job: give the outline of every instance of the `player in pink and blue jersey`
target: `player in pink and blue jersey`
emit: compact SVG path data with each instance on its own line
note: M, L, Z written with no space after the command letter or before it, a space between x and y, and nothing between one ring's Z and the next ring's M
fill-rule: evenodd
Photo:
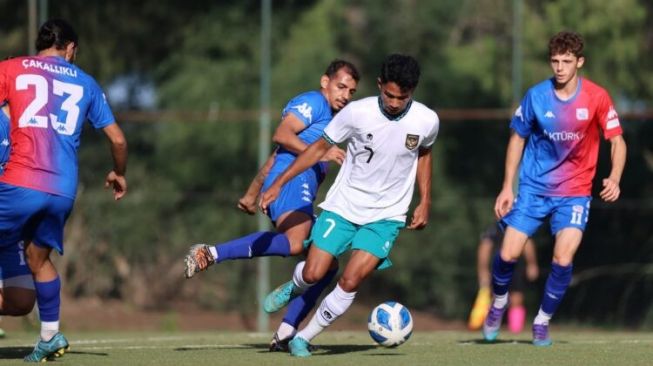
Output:
M11 58L0 63L0 101L7 101L11 111L10 128L11 149L4 173L0 178L0 251L5 253L16 243L24 239L26 261L33 278L41 323L40 339L25 361L40 362L63 353L68 347L68 342L59 330L60 293L61 283L56 269L50 259L52 248L63 255L63 231L65 223L72 210L76 193L78 176L77 155L83 122L88 119L93 127L103 130L110 142L114 166L106 177L105 186L113 188L114 199L119 200L126 194L127 185L125 178L127 147L123 133L116 123L102 91L94 79L72 63L77 53L78 36L71 26L63 20L53 19L44 23L39 30L36 42L37 56Z
M245 259L264 256L294 256L304 252L304 242L307 238L313 223L313 205L319 185L326 176L326 161L334 161L341 164L344 159L344 151L336 146L323 157L321 162L304 171L284 186L279 200L266 212L277 230L273 232L256 232L227 242L214 245L198 244L192 246L184 260L186 277L190 278L196 273L207 269L210 265L228 260ZM327 68L320 80L320 90L303 93L291 99L282 111L281 122L274 133L273 140L279 147L264 166L250 186L246 195L239 202L240 209L249 213L255 212L255 203L261 188L266 189L296 158L310 144L321 138L324 129L330 122L334 114L344 107L353 97L359 78L358 72L353 64L342 60L335 60ZM270 351L286 351L287 343L294 335L298 326L316 302L320 294L337 272L337 262L334 261L328 275L313 290L298 298L290 306L270 344Z
M619 185L626 159L626 144L623 138L619 119L609 95L603 88L577 74L584 63L582 36L572 32L560 32L549 41L549 62L555 76L532 87L526 94L511 121L512 132L508 145L503 186L495 205L495 212L505 230L501 251L495 256L492 270L493 302L483 327L483 334L486 340L492 341L497 337L508 299L508 292L515 264L522 252L528 237L532 235L546 218L550 218L551 232L555 239L551 272L547 279L540 309L533 323L533 345L548 346L552 344L549 334L549 322L562 300L571 280L574 256L580 244L588 219L591 197L592 180L595 174L601 133L611 144L611 170L609 176L602 180L603 187L599 196L606 202L615 202L620 196ZM517 168L520 167L518 195L515 200L512 188Z

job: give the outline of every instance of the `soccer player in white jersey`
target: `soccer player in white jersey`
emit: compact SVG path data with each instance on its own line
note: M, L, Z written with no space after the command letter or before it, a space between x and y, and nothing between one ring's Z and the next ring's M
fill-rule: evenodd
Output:
M299 331L289 343L291 355L299 357L310 357L309 342L346 311L352 303L360 283L376 269L388 268L391 264L389 254L400 230L405 227L406 216L412 196L416 177L420 198L408 228L420 229L427 225L430 207L431 169L431 149L439 130L439 120L436 113L424 105L411 99L418 83L420 72L418 62L410 56L392 54L385 59L377 82L381 96L365 98L351 103L340 112L325 129L323 137L309 146L276 180L261 196L260 208L265 211L278 196L283 184L318 161L335 144L347 141L347 152L345 160L334 183L328 192L325 201L319 205L323 210L312 229L310 239L312 243L306 261L295 268L292 280L280 286L267 296L263 306L267 312L275 312L282 308L293 298L306 291L326 274L332 261L351 248L353 252L334 290L327 295L306 327Z

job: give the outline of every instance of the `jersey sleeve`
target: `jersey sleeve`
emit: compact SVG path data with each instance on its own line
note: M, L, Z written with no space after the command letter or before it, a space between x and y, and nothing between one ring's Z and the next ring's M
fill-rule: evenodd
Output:
M528 137L531 134L533 123L534 125L535 117L532 105L532 93L529 91L523 99L518 107L515 111L511 120L510 127L511 129L515 130L517 134L524 138Z
M348 139L354 133L353 118L353 109L351 105L348 105L338 113L324 130L323 137L332 144L338 144Z
M426 148L430 148L434 143L438 135L440 122L438 117L435 113L434 117L435 120L432 128L423 140L421 146L422 147Z
M4 101L6 101L8 97L9 92L7 82L7 67L8 63L6 61L4 62L0 62L0 104L4 104Z
M604 92L598 102L596 118L606 140L619 135L623 134L618 115L614 107L614 105L609 95L605 92Z
M290 112L298 118L307 126L311 125L313 122L318 120L318 115L323 112L321 110L321 104L316 95L312 93L305 93L294 98L288 102L282 112L282 119L286 117Z
M91 90L90 95L91 99L90 106L87 113L87 117L94 128L99 129L103 128L115 122L115 118L103 92L97 83L93 81L90 85Z

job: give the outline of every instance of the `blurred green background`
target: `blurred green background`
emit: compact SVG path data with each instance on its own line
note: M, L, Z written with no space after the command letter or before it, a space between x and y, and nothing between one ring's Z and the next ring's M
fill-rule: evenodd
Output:
M547 39L560 30L576 30L586 39L586 61L582 74L607 88L618 106L628 145L628 160L622 183L622 198L613 205L594 199L589 226L575 262L575 277L556 318L586 324L653 329L653 3L649 0L320 0L316 1L274 0L272 4L271 49L271 101L272 129L277 125L281 108L293 95L319 87L319 77L333 58L345 58L355 63L363 75L356 98L376 94L376 73L385 55L395 52L412 54L420 61L423 73L415 98L439 112L442 122L434 153L433 200L430 224L424 231L402 233L392 254L394 268L377 273L362 287L358 302L372 304L385 299L397 299L411 307L447 319L465 319L476 292L475 254L479 233L493 221L493 203L501 185L510 111L529 86L551 75L547 62ZM129 195L117 205L101 185L112 162L102 133L86 130L80 151L80 192L66 231L65 256L56 258L67 297L117 299L138 308L165 310L184 300L215 311L240 311L244 317L255 315L256 261L226 262L190 281L182 278L182 259L189 245L198 242L217 243L257 230L256 219L237 212L236 203L257 170L261 67L261 1L150 0L130 1L38 1L47 16L67 18L81 35L77 63L101 83L129 140ZM28 0L1 0L0 5L0 58L29 53ZM552 244L546 225L536 235L542 275L526 296L530 314L535 313L551 260ZM297 259L272 258L271 285L286 282ZM610 165L607 145L602 146L596 182L607 175ZM332 170L325 187L331 182L337 169Z

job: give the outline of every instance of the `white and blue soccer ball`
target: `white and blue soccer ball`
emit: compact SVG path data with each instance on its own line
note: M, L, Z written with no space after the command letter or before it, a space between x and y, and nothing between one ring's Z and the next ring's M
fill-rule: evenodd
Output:
M413 320L411 315L407 308L398 302L391 301L387 301L375 307L370 314L368 320L368 330L373 340L379 344L386 347L395 347L400 345L408 340L412 333L413 324Z

